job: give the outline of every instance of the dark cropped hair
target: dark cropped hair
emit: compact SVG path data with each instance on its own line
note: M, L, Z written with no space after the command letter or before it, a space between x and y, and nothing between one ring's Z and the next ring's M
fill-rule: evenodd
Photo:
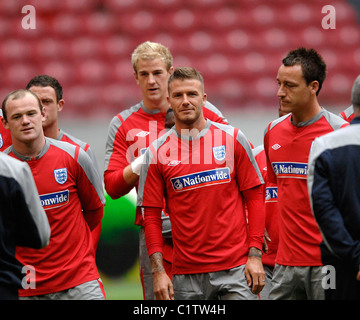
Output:
M194 68L190 67L177 67L174 71L170 76L168 82L169 86L171 82L175 80L190 80L195 79L200 81L202 86L203 92L204 90L204 80L202 76L199 71Z
M293 66L297 64L301 65L304 77L307 85L314 81L318 81L319 85L319 88L316 94L317 96L321 89L326 77L327 71L327 67L325 62L322 57L317 51L313 49L309 49L302 47L289 52L286 57L282 60L283 66Z
M47 87L48 86L52 87L55 90L57 102L62 99L63 95L63 91L62 87L58 81L57 79L48 75L38 75L31 79L27 85L25 89L29 89L33 86Z
M35 97L39 105L40 111L42 111L43 107L40 100L36 94L29 90L25 89L19 89L9 93L5 98L2 103L2 108L3 118L8 122L7 117L6 104L8 100L15 100L23 98L26 94L30 94Z

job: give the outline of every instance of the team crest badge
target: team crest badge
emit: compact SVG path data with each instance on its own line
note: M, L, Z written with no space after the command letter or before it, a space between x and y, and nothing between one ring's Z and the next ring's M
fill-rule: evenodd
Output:
M67 180L68 177L67 172L67 168L61 168L63 169L58 169L54 170L54 174L56 182L60 184L64 184Z
M225 159L226 157L226 150L224 145L221 146L213 147L213 154L215 159L219 161L221 161Z
M174 183L174 186L175 190L181 190L183 188L183 184L181 183L180 179L176 179Z
M0 149L3 145L3 137L1 133L0 136Z

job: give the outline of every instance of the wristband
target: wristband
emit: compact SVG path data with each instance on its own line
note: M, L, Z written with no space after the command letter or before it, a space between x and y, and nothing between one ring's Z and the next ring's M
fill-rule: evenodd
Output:
M131 164L131 168L133 172L134 173L138 175L140 175L140 172L143 161L144 155L142 155L140 156L134 160Z

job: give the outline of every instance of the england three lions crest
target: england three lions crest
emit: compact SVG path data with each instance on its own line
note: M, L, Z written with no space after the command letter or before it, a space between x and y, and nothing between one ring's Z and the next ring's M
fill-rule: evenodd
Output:
M213 154L215 159L219 161L223 161L226 157L226 149L224 145L220 145L222 146L213 147Z
M67 172L67 168L60 168L62 169L58 169L54 170L54 174L56 182L60 184L64 184L67 180L68 176Z

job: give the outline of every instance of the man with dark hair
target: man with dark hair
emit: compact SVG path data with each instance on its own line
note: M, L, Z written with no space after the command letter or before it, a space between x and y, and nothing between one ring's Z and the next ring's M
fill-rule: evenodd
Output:
M314 138L348 125L348 123L336 115L329 112L319 105L317 98L323 82L326 76L326 64L320 55L313 49L300 48L290 52L283 60L278 72L277 77L279 88L277 93L281 108L287 115L273 121L266 128L264 136L264 147L267 159L267 172L269 182L277 184L278 188L279 222L279 243L269 299L324 299L324 291L322 287L322 264L320 256L320 249L321 235L311 211L307 188L308 156Z
M65 132L59 128L58 115L63 109L65 102L63 98L63 90L61 85L56 78L46 75L38 75L31 79L26 86L27 89L35 93L39 98L45 109L45 119L43 123L43 128L45 136L58 140L67 142L78 145L84 149L93 161L96 168L99 172L96 158L88 143L82 141Z
M168 100L174 112L175 126L148 147L141 170L138 193L138 205L143 211L146 243L151 261L155 295L158 300L178 299L182 300L193 299L222 299L226 300L239 299L258 299L258 294L265 285L265 275L261 260L265 223L262 187L263 179L254 158L248 140L240 130L230 126L213 122L204 117L203 110L206 100L202 75L193 68L182 67L177 69L170 75L168 88L169 92ZM161 211L165 200L171 222L174 247L173 255L172 280L167 276L163 263ZM245 204L248 210L248 224L246 219Z
M320 55L313 49L309 49L302 47L288 53L288 54L282 61L283 65L286 67L298 65L301 65L303 76L307 85L314 81L318 81L318 89L316 92L317 97L326 78L327 68L326 63Z
M324 264L334 267L333 277L330 281L329 286L325 291L325 299L330 300L337 300L341 299L354 300L360 300L360 164L359 160L360 156L360 75L354 82L352 93L352 102L355 117L349 127L336 131L315 139L310 152L309 161L308 187L313 213L323 236L323 241L321 245L321 257Z
M43 124L44 135L50 138L80 146L88 155L91 159L95 168L99 174L100 179L102 179L96 158L89 144L79 139L60 129L59 127L58 114L62 111L66 101L63 98L63 88L57 79L48 75L38 75L31 79L26 86L27 89L33 92L38 96L45 111L45 117ZM96 251L101 232L101 223L92 232L94 243L94 248Z

